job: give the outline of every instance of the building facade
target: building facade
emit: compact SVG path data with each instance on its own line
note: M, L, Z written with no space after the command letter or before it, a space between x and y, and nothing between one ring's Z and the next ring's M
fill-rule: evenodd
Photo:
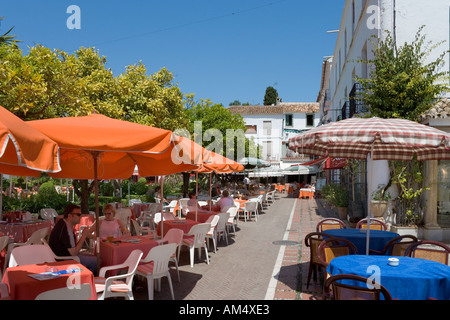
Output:
M321 124L342 120L367 111L366 107L356 99L361 89L360 85L355 80L356 75L362 78L370 78L370 65L364 62L373 58L373 52L372 37L384 40L389 31L398 46L413 42L418 30L424 25L422 35L426 35L426 40L436 45L424 62L426 64L436 60L438 56L450 48L450 0L346 0L344 7L334 50L331 56L324 58L322 74L322 80L317 101L320 106L321 113L320 120ZM425 203L426 212L425 227L425 238L441 241L450 239L450 224L444 221L450 220L445 215L450 214L450 210L445 203L449 201L448 182L448 161L436 161L427 163L427 183L436 186L433 190L427 192ZM379 184L386 183L389 178L386 161L379 161L379 168L374 168L377 174L365 196ZM424 119L427 124L448 132L449 117L437 119L428 117ZM447 54L441 70L450 70L450 55ZM450 97L450 92L442 93L442 97ZM435 188L442 185L439 190Z
M278 166L282 169L288 167L293 163L299 163L309 161L309 156L297 154L287 148L287 143L289 139L299 133L317 126L320 120L319 103L283 103L281 102L276 105L266 106L262 105L250 106L231 106L227 108L232 112L240 114L244 119L247 129L245 135L246 137L262 147L261 155L263 160L270 161L274 167Z

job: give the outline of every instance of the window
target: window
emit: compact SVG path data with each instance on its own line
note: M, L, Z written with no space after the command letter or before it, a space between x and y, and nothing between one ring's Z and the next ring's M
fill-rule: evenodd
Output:
M256 134L257 132L257 126L255 125L246 125L246 132L244 133L251 134Z
M271 121L263 121L263 134L266 135L271 135Z
M314 126L314 115L312 114L307 114L306 117L306 125L307 127L311 127Z
M267 160L271 160L272 150L272 141L263 141L263 158Z
M293 115L291 114L286 114L285 117L285 124L288 128L289 127L293 126Z

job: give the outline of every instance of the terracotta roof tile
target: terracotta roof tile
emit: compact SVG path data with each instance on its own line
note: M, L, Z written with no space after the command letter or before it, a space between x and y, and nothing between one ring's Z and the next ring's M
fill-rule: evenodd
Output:
M266 106L262 105L248 106L229 106L228 108L232 113L247 114L274 114L297 113L318 113L320 110L319 103L281 103L277 105Z

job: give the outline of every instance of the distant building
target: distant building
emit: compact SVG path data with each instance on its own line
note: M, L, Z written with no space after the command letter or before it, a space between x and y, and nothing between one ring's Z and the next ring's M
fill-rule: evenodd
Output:
M320 120L320 112L318 103L294 103L280 102L276 105L266 106L262 105L248 106L231 106L227 108L234 114L240 114L243 118L245 122L247 130L245 134L246 137L262 147L262 159L271 162L273 166L279 166L283 169L294 163L308 162L310 158L309 155L300 155L288 149L287 144L288 140L299 133L317 126Z

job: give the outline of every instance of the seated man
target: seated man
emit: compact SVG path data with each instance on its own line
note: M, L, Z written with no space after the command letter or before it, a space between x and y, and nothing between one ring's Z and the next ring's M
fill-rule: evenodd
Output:
M228 190L224 190L222 193L222 198L221 196L220 200L214 205L220 209L219 211L222 211L223 208L227 206L233 206L234 204L234 200L233 198L229 196L229 194Z
M55 225L51 232L49 239L49 245L56 256L78 256L80 259L80 263L85 266L95 274L97 270L97 260L96 256L87 254L79 253L83 245L84 241L92 231L88 228L84 228L80 238L77 243L73 227L80 223L81 211L80 207L70 203L64 210L64 218L59 220Z

